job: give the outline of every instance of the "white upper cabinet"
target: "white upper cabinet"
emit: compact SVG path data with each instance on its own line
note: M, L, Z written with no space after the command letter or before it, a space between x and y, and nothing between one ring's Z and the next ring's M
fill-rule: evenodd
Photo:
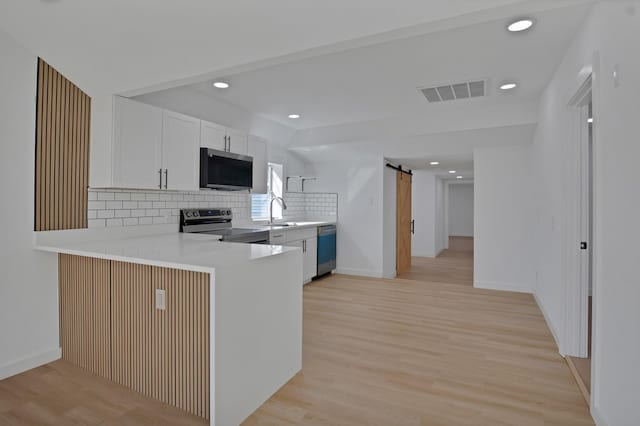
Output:
M114 101L113 162L113 185L120 188L145 189L199 190L200 147L248 155L248 139L246 134L220 125L156 107L129 99L115 96ZM259 192L266 192L266 146L255 145L253 155L259 159L253 177L259 186Z
M197 190L199 186L199 158L200 136L200 120L192 117L165 110L163 124L163 147L162 152L164 181L162 189L183 190Z
M202 119L200 126L200 147L223 151L227 150L226 128L220 125L203 120Z
M227 151L230 152L243 155L247 155L248 149L248 141L247 134L237 131L233 129L227 128Z
M267 146L265 142L254 137L248 137L248 155L253 157L253 184L252 193L261 194L266 194L267 192L268 166L267 168Z
M115 187L147 189L160 189L161 182L162 152L163 110L146 104L120 97L114 97L114 144L113 179Z

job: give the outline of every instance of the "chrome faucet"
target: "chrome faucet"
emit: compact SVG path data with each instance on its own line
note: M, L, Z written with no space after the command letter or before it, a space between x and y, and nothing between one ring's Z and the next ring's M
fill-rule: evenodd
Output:
M274 220L273 217L273 202L277 200L279 201L284 211L288 208L283 198L274 195L271 199L270 206L270 219L269 224L273 224Z

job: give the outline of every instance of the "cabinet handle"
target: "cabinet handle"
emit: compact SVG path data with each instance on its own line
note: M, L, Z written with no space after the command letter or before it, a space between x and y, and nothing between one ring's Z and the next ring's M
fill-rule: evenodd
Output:
M415 234L415 220L412 220L411 223L411 234Z
M168 187L168 169L165 169L165 183L164 188L167 189Z
M159 188L162 189L162 170L160 167L158 174L159 172Z
M306 253L307 247L306 249L306 245L307 241L305 240L303 240L303 253Z
M228 139L228 152L231 152L231 137L229 134Z
M228 136L225 135L224 140L225 140L225 144L224 151L227 152L229 151L228 146Z

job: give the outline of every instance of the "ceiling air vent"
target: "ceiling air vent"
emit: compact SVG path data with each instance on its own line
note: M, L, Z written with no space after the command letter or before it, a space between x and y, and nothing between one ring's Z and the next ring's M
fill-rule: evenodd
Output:
M467 82L462 83L443 85L433 87L419 88L420 91L430 103L447 101L472 98L485 96L485 80L481 80L477 81Z

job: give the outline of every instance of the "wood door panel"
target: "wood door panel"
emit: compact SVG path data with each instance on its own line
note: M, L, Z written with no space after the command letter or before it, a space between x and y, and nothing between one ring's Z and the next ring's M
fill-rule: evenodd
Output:
M38 62L36 121L35 198L34 230L39 231L87 228L89 143L90 115L91 98L40 58Z
M398 274L409 271L411 265L411 232L412 198L412 190L411 175L398 171L397 176L397 214L396 218L397 222L396 235L396 273Z

